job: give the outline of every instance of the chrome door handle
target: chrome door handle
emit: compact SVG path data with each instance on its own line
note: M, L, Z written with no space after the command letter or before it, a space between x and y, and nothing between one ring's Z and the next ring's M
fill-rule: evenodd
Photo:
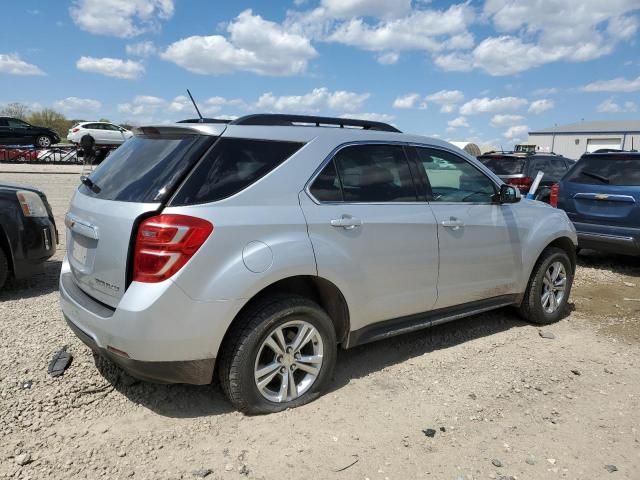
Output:
M464 227L464 222L460 220L454 218L450 218L452 219L441 221L441 225L446 228L450 228L453 230L457 230L461 227Z
M351 230L361 226L363 222L359 219L345 215L338 219L331 219L330 224L334 227L341 227L347 230Z

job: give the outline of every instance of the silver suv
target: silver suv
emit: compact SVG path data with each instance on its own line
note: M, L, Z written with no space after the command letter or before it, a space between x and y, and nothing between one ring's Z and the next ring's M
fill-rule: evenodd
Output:
M501 307L516 305L523 317L535 323L553 323L563 315L574 277L576 232L564 212L539 202L521 199L517 188L508 186L468 154L441 140L404 134L388 124L345 119L276 115L252 115L224 124L181 124L140 128L78 187L66 216L67 252L60 278L61 308L70 327L87 345L138 378L159 382L209 384L217 373L226 395L237 408L248 413L269 413L304 404L319 396L331 380L338 347L347 348Z

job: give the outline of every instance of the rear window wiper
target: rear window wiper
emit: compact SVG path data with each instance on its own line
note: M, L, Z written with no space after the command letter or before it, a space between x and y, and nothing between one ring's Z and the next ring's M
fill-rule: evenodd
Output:
M606 184L610 184L610 179L606 177L589 171L584 170L580 172L582 175L590 177L600 181Z
M87 176L82 175L80 178L81 183L88 187L93 193L99 194L101 190L101 188L96 184Z

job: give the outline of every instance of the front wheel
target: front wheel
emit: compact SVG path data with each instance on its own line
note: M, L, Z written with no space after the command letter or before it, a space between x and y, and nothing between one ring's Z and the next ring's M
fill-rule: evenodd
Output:
M299 406L312 401L320 395L331 379L337 355L337 343L333 324L326 312L315 303L305 298L296 296L261 300L251 307L228 334L219 367L220 380L226 395L236 408L248 414L265 414Z
M561 249L552 247L546 249L539 258L533 271L521 305L519 309L520 313L526 320L539 324L548 324L558 321L562 316L566 308L572 285L574 273L571 261L567 253Z
M48 148L51 146L52 142L51 138L45 135L41 135L36 138L36 145L41 148Z

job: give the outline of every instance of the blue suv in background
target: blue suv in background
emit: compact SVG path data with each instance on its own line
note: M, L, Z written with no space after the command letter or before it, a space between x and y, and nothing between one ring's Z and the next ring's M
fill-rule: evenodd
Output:
M581 158L552 190L552 205L557 202L557 206L565 211L576 227L578 236L579 248L591 249L629 255L640 255L640 152L607 152L603 153L584 154Z

